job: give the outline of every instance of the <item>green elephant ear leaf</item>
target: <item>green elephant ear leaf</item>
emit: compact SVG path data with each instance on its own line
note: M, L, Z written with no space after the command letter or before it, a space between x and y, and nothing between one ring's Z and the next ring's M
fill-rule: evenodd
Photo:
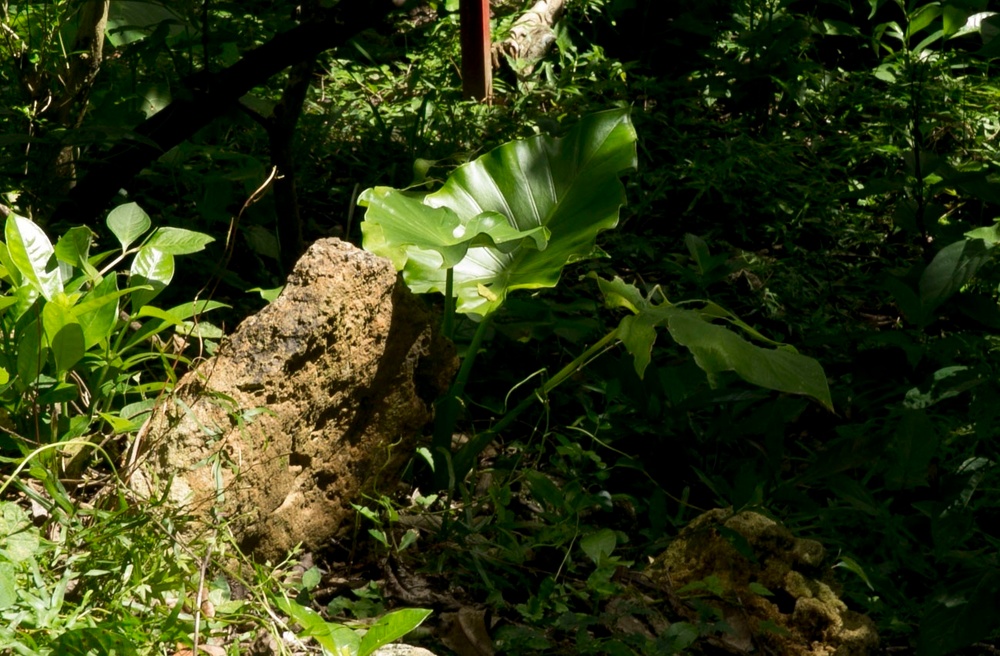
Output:
M564 265L599 254L595 241L598 232L615 226L626 194L618 175L636 167L636 135L627 110L619 109L586 116L562 137L539 136L506 144L455 170L439 191L420 196L384 188L369 189L360 196L360 204L368 207L363 228L365 249L392 259L414 292L445 292L448 268L453 268L457 312L486 316L499 307L510 291L556 286Z
M492 247L504 252L510 252L527 241L526 246L544 250L548 237L548 231L540 226L522 232L511 225L504 215L494 212L484 212L464 222L456 213L446 207L433 208L424 204L420 198L388 187L377 187L363 192L359 199L359 203L370 207L362 227L365 249L392 260L397 270L404 270L413 249L436 253L445 269L453 267L461 261L472 246Z
M597 281L608 308L626 308L633 313L623 318L617 330L617 337L633 356L636 373L642 377L650 361L657 327L666 327L673 341L691 351L697 365L711 377L730 370L749 383L783 392L810 396L832 410L832 400L824 371L816 360L800 354L790 347L766 348L753 343L729 328L711 322L721 318L752 338L771 344L776 344L716 304L708 303L698 310L681 309L665 300L658 304L643 296L637 288L617 277L610 281L592 275Z
M979 267L990 259L991 244L979 238L959 240L947 246L938 252L922 274L919 283L920 302L924 314L923 319L928 322L933 316L931 313L957 292L972 279Z
M707 322L694 311L678 310L667 322L668 330L675 341L691 351L698 366L710 375L727 371L733 371L746 381L758 386L783 392L810 396L818 400L828 409L833 410L832 401L824 371L818 361L785 348L768 349L751 343L725 327Z

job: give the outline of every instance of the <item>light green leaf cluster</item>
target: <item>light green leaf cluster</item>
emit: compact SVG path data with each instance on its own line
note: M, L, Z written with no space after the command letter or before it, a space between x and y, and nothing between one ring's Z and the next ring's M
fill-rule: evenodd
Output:
M195 314L219 305L208 303L191 304L165 312L148 305L170 283L174 272L174 256L198 252L213 240L208 235L174 228L153 229L148 215L133 202L113 209L106 222L121 248L92 255L93 231L84 227L71 228L53 245L43 230L29 219L12 214L6 219L0 253L0 403L15 418L25 393L37 394L36 403L42 406L88 399L97 416L109 417L108 400L120 388L118 378L151 358L149 353L133 353L138 345L159 332L174 326L180 327ZM87 427L85 416L71 430L57 429L53 414L53 440L79 436ZM120 290L117 267L131 257L126 286ZM132 322L145 317L156 317L134 331ZM134 425L114 419L115 430ZM123 305L130 310L120 317Z

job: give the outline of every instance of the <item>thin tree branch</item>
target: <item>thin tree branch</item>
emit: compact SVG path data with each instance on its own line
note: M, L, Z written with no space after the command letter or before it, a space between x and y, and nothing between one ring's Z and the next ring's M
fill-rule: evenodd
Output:
M129 185L133 178L162 154L185 140L233 107L242 96L289 66L313 57L326 50L343 45L355 35L380 23L390 11L404 3L400 0L344 0L333 8L294 28L276 36L265 44L249 52L237 63L216 73L201 72L188 78L172 102L135 128L133 137L94 157L94 162L51 217L55 221L93 223L120 189Z

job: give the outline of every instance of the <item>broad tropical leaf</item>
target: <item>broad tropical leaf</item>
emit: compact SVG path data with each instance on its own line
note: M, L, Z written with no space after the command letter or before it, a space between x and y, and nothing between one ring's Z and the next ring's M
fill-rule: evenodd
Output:
M957 292L972 279L979 267L990 258L990 244L982 239L962 239L949 245L938 252L922 274L919 283L920 298L924 321L930 321L932 312Z
M832 410L832 401L823 369L817 361L787 348L768 349L753 344L722 326L707 322L694 311L678 310L668 318L667 327L674 340L691 351L698 366L710 375L731 370L748 382L766 388L789 393L811 396Z
M597 233L615 226L626 195L618 175L636 167L636 135L626 110L613 110L587 116L560 138L544 136L508 143L455 170L440 190L418 198L401 191L378 189L366 191L359 202L368 207L364 227L364 248L393 260L413 292L445 292L447 270L454 261L454 290L458 312L486 316L499 307L512 290L551 287L558 283L564 265L598 254L595 241ZM497 214L507 220L507 229L496 221Z
M75 227L68 230L57 242L54 248L56 257L63 269L68 269L64 276L68 281L72 276L72 270L77 267L84 272L87 280L96 281L100 278L98 271L89 263L89 250L95 234L89 227ZM84 283L84 278L79 278L73 288L77 288Z
M184 303L168 310L163 310L150 305L144 305L135 313L135 318L151 318L155 320L144 322L140 328L129 336L124 345L123 349L128 349L171 327L183 328L188 318L219 308L228 308L228 305L215 301L201 300L196 302Z
M545 249L549 232L540 226L525 232L520 231L510 225L505 216L495 212L485 212L465 224L458 215L447 207L434 208L424 204L422 199L388 187L378 187L364 191L358 200L361 205L377 205L379 209L362 224L365 249L391 259L398 270L404 269L409 259L409 252L414 248L437 253L440 257L444 268L453 267L465 257L471 246L491 246L503 252L510 252L527 239L531 239L538 250Z

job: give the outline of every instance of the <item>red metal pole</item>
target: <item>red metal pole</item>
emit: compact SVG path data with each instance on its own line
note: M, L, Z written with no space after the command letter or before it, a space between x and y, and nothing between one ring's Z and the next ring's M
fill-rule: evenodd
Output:
M491 42L489 20L489 0L460 0L460 24L462 59L463 91L466 99L487 100L492 95L491 62L490 50Z

